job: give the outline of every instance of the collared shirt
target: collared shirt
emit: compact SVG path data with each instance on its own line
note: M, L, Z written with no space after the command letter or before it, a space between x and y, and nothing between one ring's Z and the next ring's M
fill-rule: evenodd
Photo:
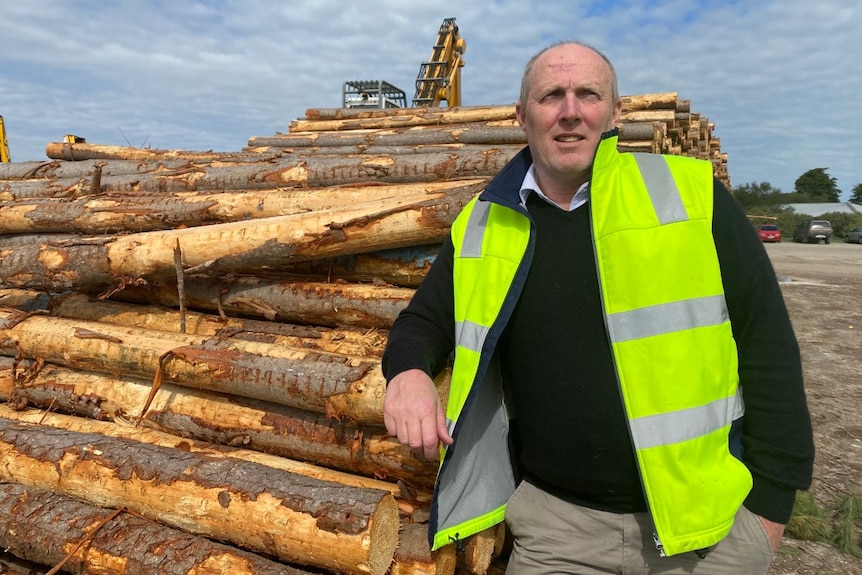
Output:
M554 205L558 205L546 196L537 183L535 178L534 165L531 165L528 170L523 180L519 194L522 206L526 206L526 201L531 191L535 192L546 201ZM573 197L568 209L561 207L567 211L572 211L584 204L589 200L589 182L584 182L579 188Z

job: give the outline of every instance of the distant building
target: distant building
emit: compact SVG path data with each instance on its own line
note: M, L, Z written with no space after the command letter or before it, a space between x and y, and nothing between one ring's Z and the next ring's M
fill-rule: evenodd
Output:
M849 202L841 202L839 203L795 203L782 205L785 208L789 208L793 209L795 213L809 216L815 218L827 213L835 213L862 214L862 205L856 204Z

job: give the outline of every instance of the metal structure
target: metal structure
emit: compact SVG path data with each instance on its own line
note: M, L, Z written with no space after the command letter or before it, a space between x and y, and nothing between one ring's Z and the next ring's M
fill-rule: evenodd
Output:
M406 107L406 95L404 91L382 80L374 80L370 81L347 81L342 84L342 107L347 108L375 109L390 108L401 108Z
M415 83L417 88L412 103L412 107L439 107L445 101L448 107L461 106L461 68L465 65L462 56L466 49L466 41L461 38L454 18L445 18L440 28L429 60L421 64ZM407 107L406 95L402 90L382 80L344 81L342 88L342 107L368 109L399 108Z

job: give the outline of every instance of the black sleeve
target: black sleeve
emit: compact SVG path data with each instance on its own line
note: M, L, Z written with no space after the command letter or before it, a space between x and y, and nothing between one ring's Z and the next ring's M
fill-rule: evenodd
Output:
M791 513L796 491L807 489L811 483L814 453L812 430L804 390L799 348L777 279L767 253L741 207L722 184L715 180L713 232L722 275L732 329L738 350L740 383L745 409L741 430L742 458L753 476L753 487L744 504L754 513L776 522L787 523Z
M408 305L393 322L382 360L382 370L387 383L397 374L407 370L417 368L434 377L445 367L455 345L453 270L454 248L450 237L439 250L431 268Z

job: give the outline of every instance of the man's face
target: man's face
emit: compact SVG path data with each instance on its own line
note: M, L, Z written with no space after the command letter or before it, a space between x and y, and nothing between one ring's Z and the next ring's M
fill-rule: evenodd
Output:
M619 118L622 103L613 99L613 78L610 68L602 57L587 47L571 44L564 44L547 50L535 61L529 76L529 89L526 101L516 104L516 116L527 138L533 158L537 181L545 192L570 188L572 194L584 182L588 180L595 153L602 133L614 127Z

